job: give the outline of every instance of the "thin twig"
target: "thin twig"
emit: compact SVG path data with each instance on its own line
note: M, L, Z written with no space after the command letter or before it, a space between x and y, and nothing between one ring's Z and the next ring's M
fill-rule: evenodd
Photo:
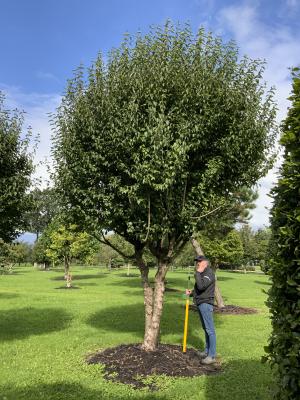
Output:
M148 201L148 221L147 232L146 237L144 241L144 243L146 243L148 239L149 235L150 228L151 218L151 203L150 196L149 194Z
M200 219L205 217L206 216L215 212L219 209L225 206L223 205L222 205L218 207L217 208L206 213L198 217L191 217L194 219Z

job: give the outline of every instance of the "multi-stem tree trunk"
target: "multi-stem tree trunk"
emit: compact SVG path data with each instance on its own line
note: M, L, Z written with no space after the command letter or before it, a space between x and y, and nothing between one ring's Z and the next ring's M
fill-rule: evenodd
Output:
M160 323L162 314L165 285L165 278L168 268L168 264L166 261L160 260L155 278L154 290L151 286L149 280L149 269L140 255L137 259L143 283L144 293L145 319L145 329L144 340L142 346L143 349L147 351L154 351L157 347L159 341L160 327Z
M225 306L224 300L223 300L220 289L217 283L217 275L215 275L216 280L215 289L215 297L218 309L219 308L224 308ZM196 239L192 237L191 240L191 242L195 251L197 255L203 255L204 257L204 253L199 243ZM215 272L216 274L216 271Z

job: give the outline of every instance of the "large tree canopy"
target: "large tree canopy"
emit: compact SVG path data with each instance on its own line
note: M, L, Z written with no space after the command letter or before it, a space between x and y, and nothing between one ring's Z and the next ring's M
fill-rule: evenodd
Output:
M92 231L101 236L104 230L113 230L132 244L141 270L144 283L146 311L146 332L155 329L155 341L145 338L144 347L152 350L158 334L165 278L169 262L187 241L192 233L199 230L217 213L225 213L232 193L242 186L250 187L270 168L273 156L272 150L275 137L273 91L267 91L261 80L264 67L262 62L250 60L246 57L239 60L237 47L232 43L225 44L202 29L194 36L189 27L174 27L168 22L163 29L158 27L145 36L139 35L135 38L125 37L121 47L112 51L105 65L100 55L88 71L88 77L84 80L84 70L80 68L68 85L65 96L55 119L56 133L54 144L54 154L56 161L56 181L66 199L66 203L86 230ZM148 280L148 271L142 260L142 252L146 245L158 259L154 296Z
M12 113L4 108L4 96L0 91L0 239L7 241L13 240L21 230L25 228L25 216L26 212L30 207L30 200L27 194L31 181L30 179L33 168L32 157L28 150L28 135L22 138L23 115L15 109Z

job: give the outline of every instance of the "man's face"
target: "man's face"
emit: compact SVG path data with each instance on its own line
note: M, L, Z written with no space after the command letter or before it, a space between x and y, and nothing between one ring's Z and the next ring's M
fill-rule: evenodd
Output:
M207 266L207 261L203 260L202 261L198 261L196 265L196 268L198 272L203 272Z

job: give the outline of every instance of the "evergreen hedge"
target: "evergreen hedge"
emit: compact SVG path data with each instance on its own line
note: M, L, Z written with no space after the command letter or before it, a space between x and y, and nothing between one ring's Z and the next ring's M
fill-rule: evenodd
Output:
M281 170L280 178L277 185L273 191L274 199L274 205L272 211L272 225L273 237L276 244L276 250L270 264L270 273L272 280L272 284L269 294L268 304L270 308L273 328L269 345L266 349L268 356L264 359L269 361L276 372L277 385L275 398L282 400L299 400L300 396L300 105L300 69L293 69L293 90L290 99L292 103L286 119L282 125L282 132L281 143L284 147L284 160Z

